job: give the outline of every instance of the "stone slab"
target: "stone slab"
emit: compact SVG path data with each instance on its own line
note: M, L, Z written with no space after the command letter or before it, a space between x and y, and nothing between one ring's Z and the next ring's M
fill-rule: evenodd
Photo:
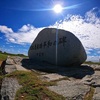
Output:
M12 59L8 57L6 61L6 64L9 65L13 65L14 63L13 59Z
M90 75L92 76L88 75L86 76L80 81L86 85L89 85L95 87L100 87L100 75ZM100 73L100 72L99 71L99 73Z
M14 65L5 65L5 68L4 69L6 74L8 74L16 70L16 66Z
M56 74L51 74L41 75L41 79L44 80L49 81L53 81L61 79L63 79L65 76L60 75L55 73Z
M16 66L16 70L19 70L22 71L20 70L27 71L27 69L20 65L16 65L18 64L14 65Z
M1 90L1 97L2 95L1 100L15 100L15 96L18 89L21 87L18 82L15 78L4 78L2 83Z
M93 98L93 100L100 100L100 87L96 87L95 92Z
M50 90L55 92L59 94L64 96L65 98L66 96L66 100L83 100L84 97L87 92L89 91L90 87L87 86L83 84L79 83L75 81L62 80L64 81L59 81L57 84L57 86L50 86L48 87Z

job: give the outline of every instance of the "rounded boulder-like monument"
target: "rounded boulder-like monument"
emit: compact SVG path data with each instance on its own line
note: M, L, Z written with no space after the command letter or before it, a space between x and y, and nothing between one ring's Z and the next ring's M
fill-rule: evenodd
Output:
M71 66L72 65L79 65L81 64L86 60L87 56L83 46L82 45L82 44L78 38L73 34L71 32L59 29L53 28L46 28L39 32L39 33L35 40L33 42L28 52L29 59L40 61L42 61L57 65Z

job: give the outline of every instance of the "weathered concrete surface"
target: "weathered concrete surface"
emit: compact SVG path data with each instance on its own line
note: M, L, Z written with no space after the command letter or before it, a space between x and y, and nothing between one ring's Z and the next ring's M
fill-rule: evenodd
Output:
M8 74L16 70L16 66L14 65L5 65L5 73Z
M14 63L13 58L12 60L9 56L6 61L6 64L9 65L15 64Z
M40 67L41 66L43 65L41 63L39 67L40 68L39 69L34 67L34 69L43 71L47 72L43 75L40 76L42 76L42 80L52 81L57 80L58 80L58 81L56 86L52 86L48 87L50 90L62 95L67 98L65 99L68 100L84 100L84 96L85 97L87 93L89 93L91 85L93 88L94 86L95 92L93 95L92 100L100 100L100 96L99 96L100 94L98 90L97 90L100 86L100 73L99 69L98 71L94 69L96 66L97 65L93 66L92 64L92 67L88 65L86 66L87 65L82 65L82 67L75 67L71 68L65 67L59 67L61 66L57 67L50 67L47 65L48 66L47 69L45 65L44 67ZM64 77L65 77L68 76L69 78L69 80L65 80ZM52 74L54 70L58 70L54 72L57 72ZM48 71L49 73L49 74L47 73ZM98 64L97 66L99 66ZM53 69L53 71L51 70ZM50 73L51 71L51 75Z
M18 65L22 65L22 62L21 62L23 59L23 57L16 56L14 57L13 58L14 63Z
M95 65L94 71L95 70L96 71L100 71L100 65Z
M20 70L25 71L29 71L27 69L20 65L16 65L18 64L14 65L16 66L16 70L19 70L22 71Z
M86 85L89 85L95 87L100 87L100 73L99 71L99 75L95 75L95 74L90 76L88 75L84 77L84 78L80 81Z
M82 45L82 44L77 37L73 34L71 32L59 29L58 30L58 40L57 45L58 43L57 50L56 52L56 33L57 29L55 28L46 28L41 31L33 42L28 52L28 55L30 59L43 61L46 62L53 64L60 65L79 65L81 64L86 60L87 56L83 46ZM56 55L57 52L57 57Z
M70 67L59 66L51 65L47 63L39 62L34 62L28 59L25 59L18 57L18 60L17 57L13 57L15 58L11 58L14 62L14 64L7 64L5 68L7 68L8 67L13 69L10 69L10 71L15 70L15 66L16 68L16 70L30 70L34 71L39 74L41 80L52 81L56 81L57 83L57 85L51 86L47 88L53 91L66 97L66 100L84 100L84 97L89 93L91 85L93 87L95 91L92 98L92 100L100 100L100 70L98 70L100 66L100 65L85 65ZM3 97L6 97L7 99L8 95L7 95ZM10 84L10 82L7 83ZM3 94L5 93L3 92L2 92ZM13 84L12 86L14 87ZM10 94L9 91L8 93ZM67 78L69 79L66 79ZM11 79L10 80L11 82Z
M51 74L41 75L41 79L43 80L50 81L59 80L63 78L64 78L66 77L61 75L54 73L56 74Z
M21 87L18 83L17 79L13 78L4 78L2 82L2 84L0 92L0 97L1 95L0 100L14 100L15 98L16 91ZM17 70L28 71L25 67L22 66L22 62L21 62L23 58L21 57L9 57L11 56L7 57L7 58L4 69L4 74L10 74L12 72Z
M100 100L100 87L96 87L95 92L93 98L93 100Z
M1 90L1 100L14 100L15 98L16 91L21 87L18 83L18 81L14 78L4 78L2 83Z
M50 86L48 87L50 90L62 95L67 98L65 99L67 100L83 100L85 95L90 89L91 88L83 84L78 83L80 82L74 81L62 80L64 81L59 81L57 84L57 86Z
M15 56L17 57L12 57L8 56L6 62L4 70L5 75L6 74L8 74L14 71L18 70L29 71L24 67L22 66L22 62L21 62L23 58L21 57Z

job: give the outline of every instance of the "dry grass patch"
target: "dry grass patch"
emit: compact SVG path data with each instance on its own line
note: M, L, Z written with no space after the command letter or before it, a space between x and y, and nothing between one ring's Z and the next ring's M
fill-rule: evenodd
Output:
M90 91L85 95L84 100L92 100L94 93L95 90L94 87L90 87Z
M15 79L15 76L18 80L20 85L22 85L22 87L19 91L18 89L15 100L64 100L66 99L62 96L55 93L51 91L46 88L48 86L54 85L57 83L53 82L49 82L41 81L36 73L29 71L31 72L27 71L29 72L25 71L16 71L8 75L5 76L10 77L14 77Z

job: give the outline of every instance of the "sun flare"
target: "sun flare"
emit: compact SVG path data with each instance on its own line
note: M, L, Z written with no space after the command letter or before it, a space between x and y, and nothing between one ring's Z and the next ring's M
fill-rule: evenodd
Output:
M57 13L63 12L62 11L62 6L59 4L58 4L54 6L53 10Z

